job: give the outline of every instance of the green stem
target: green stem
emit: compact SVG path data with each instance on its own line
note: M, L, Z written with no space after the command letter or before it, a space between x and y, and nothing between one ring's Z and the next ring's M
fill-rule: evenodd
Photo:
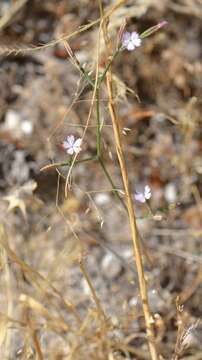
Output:
M76 164L90 161L98 159L97 158L97 156L93 156L79 160L76 160L75 163ZM72 160L70 163L71 166L72 162Z
M112 189L115 195L121 203L127 212L126 204L125 206L125 204L119 193L116 189L116 187L107 169L101 156L101 133L100 124L101 126L100 117L100 100L99 96L100 94L99 92L101 83L103 80L112 62L118 53L119 51L117 50L108 64L105 69L98 82L96 92L96 144L97 154L97 158L108 180L112 187Z
M94 82L94 81L85 70L80 64L79 68L81 72L84 76L85 78L92 87L94 88L95 83Z
M76 56L74 56L74 61L75 59L76 64L80 71L84 76L85 78L92 87L94 88L95 83L94 81L88 73L83 67L80 63L78 59L77 60Z
M112 56L105 68L103 72L100 76L97 83L96 92L96 156L87 158L82 160L75 161L75 164L77 164L88 161L94 160L98 160L108 180L112 187L112 189L115 195L119 200L123 206L126 211L127 211L126 205L125 204L119 193L116 189L116 187L103 161L101 157L101 132L100 125L101 127L100 114L100 98L99 100L100 92L100 87L112 63L120 51L119 47ZM96 83L89 75L86 71L82 66L76 56L74 58L78 67L80 71L88 82L93 88L95 87ZM52 164L52 166L71 166L71 161L69 161L69 162Z
M101 138L100 121L100 109L99 92L99 87L97 87L96 92L96 141L97 157L99 158L101 154Z
M112 187L112 189L114 193L117 198L121 203L125 210L127 211L126 205L125 204L119 193L119 192L116 187L113 181L111 176L108 171L101 157L99 157L98 160L108 180Z
M55 163L49 164L41 168L40 171L48 170L49 169L58 167L71 166L72 164L72 162L70 161L62 163ZM97 154L96 156L88 157L90 158L85 158L81 160L77 160L76 159L75 164L77 164L90 161L98 159L97 158Z
M149 211L149 215L153 217L154 217L154 214L150 205L147 200L146 203L145 203L147 207L147 208Z
M102 74L100 75L97 86L97 89L101 87L100 86L104 79L106 75L106 74L110 67L116 57L120 52L120 48L118 48L112 56L105 68ZM92 87L94 88L95 84L95 82L87 72L82 66L76 57L75 56L75 60L78 67L80 71L84 76L85 78Z
M99 86L100 86L105 77L107 72L109 69L112 63L116 57L119 53L120 52L120 48L118 48L112 56L105 68L103 72L100 76L99 81Z

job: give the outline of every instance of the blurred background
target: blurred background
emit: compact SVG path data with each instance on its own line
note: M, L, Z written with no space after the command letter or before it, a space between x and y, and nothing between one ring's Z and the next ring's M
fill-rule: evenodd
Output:
M67 198L63 194L67 168L61 168L62 176L54 169L41 172L40 168L52 162L63 162L67 157L62 147L63 140L69 135L82 136L89 110L92 91L72 64L60 38L73 33L86 24L92 24L88 29L73 36L68 41L80 62L94 72L99 23L92 25L99 17L99 7L97 1L83 0L14 0L0 0L0 231L1 235L0 250L0 351L2 359L83 359L85 355L90 359L148 359L142 313L130 234L126 212L111 190L110 185L100 165L95 161L80 164L73 169L72 186ZM115 43L120 26L127 18L127 30L141 32L163 20L168 22L167 26L143 41L142 46L132 52L124 51L114 62L113 69L116 100L132 191L149 185L153 194L148 205L134 202L138 227L141 234L151 309L155 317L159 351L165 359L170 359L177 346L177 358L202 360L201 296L202 264L201 252L202 222L201 182L202 168L201 92L202 88L202 0L102 1L105 9L117 5L110 18L109 33ZM114 138L107 106L107 92L104 84L101 93L102 144L105 165L118 189L123 189L114 143ZM113 349L112 358L95 335L97 320L92 310L95 306L85 276L78 264L78 258L82 252L88 273L102 305L112 324L105 337ZM92 156L96 153L95 115L94 111L83 142L81 157ZM85 322L85 331L79 333L72 307ZM105 47L101 41L99 64L102 70L106 59ZM116 343L124 344L126 351Z

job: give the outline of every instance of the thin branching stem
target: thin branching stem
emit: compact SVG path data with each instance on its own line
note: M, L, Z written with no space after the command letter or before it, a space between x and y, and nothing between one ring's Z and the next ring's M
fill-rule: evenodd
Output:
M81 258L79 262L80 268L88 285L90 290L92 294L93 299L96 305L98 312L99 315L102 321L104 320L105 321L107 320L105 315L104 310L103 310L98 297L95 290L93 285L92 284L89 276L84 263L83 259Z
M110 67L117 56L120 52L120 48L118 48L114 53L106 66L103 72L100 76L99 81L99 87L103 81L104 80L107 73L110 68Z
M59 167L67 167L72 165L72 161L70 161L72 160L68 161L61 163L63 162L58 162L46 165L39 170L41 171L48 170ZM97 156L93 156L79 160L77 160L73 163L76 164L80 164L80 163L92 161L97 159Z
M99 92L99 87L97 87L96 92L96 141L97 157L99 158L101 154L101 138L100 119L100 109Z
M102 158L103 157L99 157L99 159L98 160L105 174L105 175L111 186L114 194L121 203L124 209L127 211L126 205L125 204L119 193L119 191L118 191L116 186L111 176L108 171Z

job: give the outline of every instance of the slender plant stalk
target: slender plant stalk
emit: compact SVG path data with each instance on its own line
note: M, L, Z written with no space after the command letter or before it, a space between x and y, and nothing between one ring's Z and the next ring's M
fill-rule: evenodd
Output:
M53 163L46 165L40 169L40 171L49 170L53 168L69 166L71 166L72 163L71 160L69 161L67 161L63 163L61 162ZM90 156L92 157L81 159L82 160L77 160L73 163L75 164L79 164L81 163L90 161L98 159L97 158L97 156Z
M114 53L113 55L106 66L104 70L99 79L99 87L103 81L104 80L107 73L111 65L117 56L120 52L120 48L118 48Z
M100 158L101 154L101 137L100 120L100 109L99 92L99 86L97 86L96 93L96 143L97 153L97 157Z
M121 171L125 192L126 201L131 231L134 249L134 252L137 270L139 282L140 291L147 332L150 352L152 360L157 360L158 356L154 340L155 339L153 325L153 319L150 310L148 300L147 287L144 272L142 256L141 251L141 246L140 239L138 233L135 215L133 206L133 202L130 190L128 175L123 149L121 138L121 134L114 104L113 98L112 83L112 78L110 70L107 75L107 86L109 98L109 110L112 122L114 133L115 140L116 144L116 149Z
M89 276L84 263L83 259L81 258L79 263L80 267L81 270L87 283L92 294L93 299L96 305L99 316L103 323L103 319L105 323L106 319L107 320L105 315L104 310L103 310L98 297L97 296L96 292L93 285L92 284Z
M112 77L111 66L109 66L109 70L106 74L106 81L109 100L108 104L109 110L110 115L113 127L114 135L116 146L116 150L119 162L125 192L126 202L127 207L132 238L133 241L134 253L137 271L139 283L140 293L145 321L146 326L146 330L148 338L148 342L151 358L153 360L158 360L158 355L155 343L155 339L153 325L153 319L150 310L148 299L146 280L145 277L141 249L141 245L140 238L138 232L132 198L130 188L126 163L123 149L121 137L121 133L117 116L114 102L113 98ZM108 52L109 54L110 48L106 23L107 22L103 21L103 32L104 38ZM103 14L102 8L102 4L101 0L99 0L101 18Z
M116 185L115 185L113 180L106 167L102 158L103 157L99 157L99 159L98 160L105 174L105 175L111 186L114 194L121 203L124 209L127 211L127 209L125 203L121 197L118 190L117 189Z
M1 31L9 24L12 19L21 8L26 4L28 0L19 0L15 2L9 8L6 12L5 15L2 16L0 20L0 29Z

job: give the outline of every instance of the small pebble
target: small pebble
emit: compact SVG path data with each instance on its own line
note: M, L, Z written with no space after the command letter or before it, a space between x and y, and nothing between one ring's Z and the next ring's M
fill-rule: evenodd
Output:
M177 200L177 195L176 186L172 183L168 183L165 188L165 199L170 203L176 202Z
M20 119L21 121L20 116L16 111L12 110L8 110L6 113L4 125L5 130L10 131L19 131Z
M21 129L24 134L27 135L31 135L33 131L33 126L32 122L28 120L24 120L21 125Z
M97 205L104 205L108 204L110 200L110 196L108 194L104 193L99 193L95 195L95 201Z
M113 279L117 277L120 273L122 268L120 263L117 258L113 254L109 253L103 257L101 264L104 275L109 279Z

